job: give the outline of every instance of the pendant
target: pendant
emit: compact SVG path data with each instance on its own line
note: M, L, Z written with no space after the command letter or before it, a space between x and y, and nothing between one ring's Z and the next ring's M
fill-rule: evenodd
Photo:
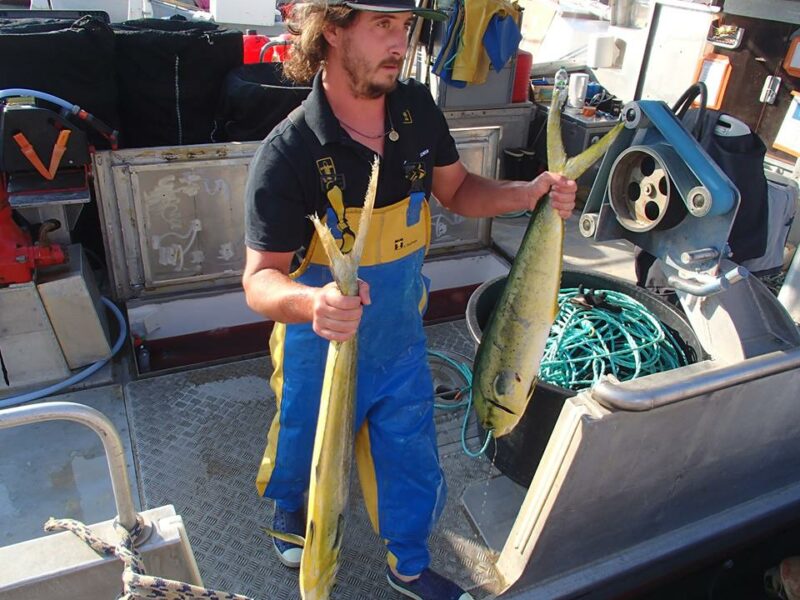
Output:
M396 142L398 141L400 136L396 130L393 129L389 132L388 137L391 142Z

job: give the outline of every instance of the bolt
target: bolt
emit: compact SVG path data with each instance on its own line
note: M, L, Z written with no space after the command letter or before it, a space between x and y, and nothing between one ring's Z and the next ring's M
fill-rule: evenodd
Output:
M692 204L694 208L699 209L703 208L705 205L705 197L701 194L697 193L692 198Z
M644 186L644 190L643 190L645 195L651 198L655 196L655 189L653 185L649 183Z
M626 120L630 122L634 121L636 117L636 113L635 109L631 108L626 113Z

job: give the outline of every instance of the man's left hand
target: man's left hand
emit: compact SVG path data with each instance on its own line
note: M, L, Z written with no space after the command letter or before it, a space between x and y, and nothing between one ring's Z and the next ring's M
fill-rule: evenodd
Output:
M549 194L552 208L557 211L562 218L566 220L570 217L575 207L575 203L577 188L576 181L568 179L564 176L559 174L548 172L543 172L534 179L530 184L532 200L531 198L530 210L534 208L542 198Z

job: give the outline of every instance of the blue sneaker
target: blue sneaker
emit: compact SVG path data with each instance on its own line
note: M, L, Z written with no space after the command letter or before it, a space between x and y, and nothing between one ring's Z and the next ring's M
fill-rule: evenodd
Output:
M474 600L472 596L454 583L444 577L429 569L425 569L416 580L408 582L402 581L392 573L391 569L387 569L387 579L390 586L400 593L416 600Z
M272 529L277 532L281 532L298 535L302 538L305 534L306 522L304 509L293 512L286 511L275 506ZM290 568L299 568L302 555L302 547L280 539L273 537L273 545L281 563Z

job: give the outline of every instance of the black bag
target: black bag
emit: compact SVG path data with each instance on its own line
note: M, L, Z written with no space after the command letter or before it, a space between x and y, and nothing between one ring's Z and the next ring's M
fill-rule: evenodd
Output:
M282 121L292 110L301 104L311 91L311 87L297 85L283 77L282 63L277 62L260 63L244 65L233 70L225 78L219 111L217 132L219 141L256 141L264 139L276 125Z
M18 19L0 20L0 73L0 89L25 88L50 94L70 103L76 104L114 129L119 127L117 108L117 89L114 74L115 44L114 35L109 25L92 16L86 16L74 21L53 19ZM91 139L99 148L108 148L107 141L90 128L84 127Z
M697 108L688 111L683 119L684 126L694 133L700 144L717 164L739 191L741 197L739 207L728 240L732 254L731 259L738 263L762 256L766 250L768 227L768 185L763 165L767 147L756 133L732 137L719 136L713 133L724 112L707 109L703 115Z
M243 63L243 38L241 32L223 29L213 23L172 20L142 19L114 25L117 48L116 75L120 93L121 138L123 147L137 147L209 143L213 141L216 111L224 78L230 70Z

